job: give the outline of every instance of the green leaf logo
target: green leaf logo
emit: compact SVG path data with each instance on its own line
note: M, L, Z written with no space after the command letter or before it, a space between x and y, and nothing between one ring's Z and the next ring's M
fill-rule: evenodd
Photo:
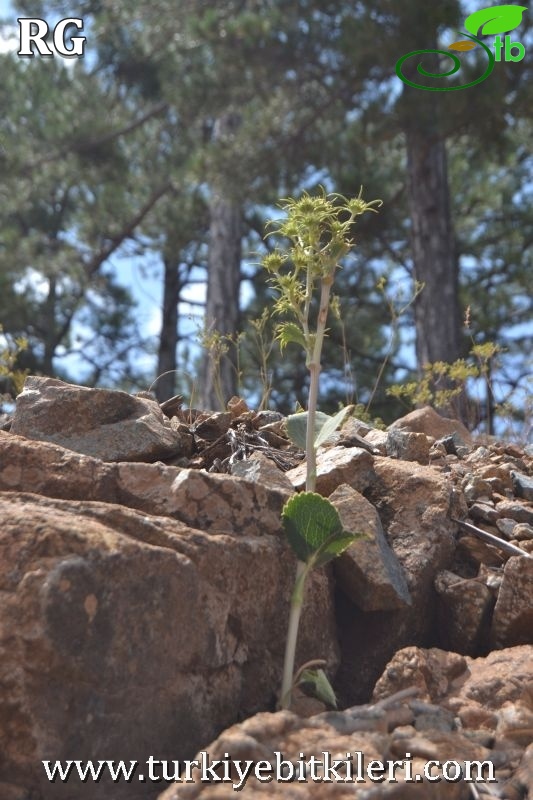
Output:
M510 32L521 23L523 14L527 7L515 5L509 5L497 5L490 8L479 10L469 15L465 21L465 29L475 36L480 35L495 35Z

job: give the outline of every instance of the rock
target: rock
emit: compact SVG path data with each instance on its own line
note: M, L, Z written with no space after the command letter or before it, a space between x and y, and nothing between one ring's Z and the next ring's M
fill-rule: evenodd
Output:
M509 518L500 518L496 520L496 526L498 530L503 536L506 540L510 540L513 536L514 530L518 523L514 520Z
M512 490L513 486L511 475L511 469L509 465L504 464L502 465L491 464L481 468L479 475L480 479L487 481L494 491L496 491L502 494L508 490Z
M515 495L530 501L533 501L533 479L528 476L516 471L512 471L511 476Z
M533 644L533 559L514 556L509 559L505 565L502 583L494 611L492 622L491 636L494 647L499 648L522 644Z
M245 400L237 396L233 396L227 403L227 409L231 414L232 418L236 418L246 413L250 410Z
M238 536L261 536L281 531L280 519L283 506L291 493L274 488L270 489L261 483L245 480L224 474L209 474L202 470L182 469L175 477L169 489L166 512L188 524L193 525L209 532L226 533ZM131 477L131 471L125 468L122 484Z
M512 518L515 522L533 524L533 509L514 500L505 500L497 503L496 505L496 509L500 518Z
M494 603L492 592L485 584L478 580L462 578L450 571L445 570L436 575L435 586L440 598L439 608L440 638L444 647L464 655L476 655L487 636L490 616Z
M491 499L493 491L491 484L488 481L484 480L478 476L471 476L466 482L464 489L464 494L468 503L475 503L475 501L482 499Z
M229 411L227 412L214 412L203 418L193 425L193 431L195 436L204 442L209 443L213 442L225 434L228 430L233 419L233 414Z
M529 541L533 539L533 526L525 523L519 523L515 525L512 534L512 538L518 541Z
M469 511L470 516L475 520L485 522L491 524L495 523L499 517L499 514L494 505L488 502L476 502L470 506Z
M245 798L284 797L358 799L386 797L408 800L435 796L447 800L468 800L471 786L465 781L442 781L437 784L405 778L422 774L427 760L459 762L466 771L466 761L472 762L472 777L496 780L498 786L528 786L531 749L525 740L530 722L523 689L533 678L533 647L505 650L505 658L467 659L440 651L408 648L397 654L378 683L372 705L351 708L341 712L327 712L303 719L288 711L271 714L261 713L230 728L204 749L212 759L265 762L265 770L278 770L274 780L261 782L252 774L244 784ZM189 783L176 782L160 795L159 800L224 800L233 788L230 782L215 784L202 781L198 770ZM378 761L397 760L393 781L371 782L366 767L372 759ZM316 778L323 776L323 762L326 753L337 759L338 779L328 783L311 779L311 757ZM408 694L395 698L390 692L391 680L398 686L418 684L426 701ZM505 730L516 738L503 748L499 745L498 732ZM471 724L488 726L485 730L472 728ZM343 780L347 775L350 760L351 780ZM293 780L299 767L301 780ZM456 720L461 719L462 728L458 729ZM233 777L236 786L238 777L235 770ZM505 659L511 671L505 671ZM406 753L410 769L407 774Z
M422 464L428 464L431 444L429 438L423 433L410 432L391 428L388 432L386 448L387 455L392 457L409 461L416 461Z
M520 765L514 780L510 782L517 789L516 800L519 800L524 797L529 797L533 796L533 741L527 748L521 760ZM510 798L513 795L509 794ZM533 444L531 448L533 451Z
M456 444L471 444L472 440L471 434L468 430L460 421L443 417L438 414L432 407L426 406L412 412L397 420L389 426L389 430L394 429L423 433L436 439L440 439L455 434L456 438Z
M386 455L386 450L388 438L388 432L377 429L374 429L365 435L365 439L373 448L375 450L379 451L379 454Z
M449 567L455 550L454 524L450 518L454 511L454 496L451 485L436 468L388 458L374 457L374 466L377 478L364 494L378 511L386 539L402 569L413 604L396 610L362 613L345 595L339 594L337 614L342 655L337 681L342 702L349 705L365 701L384 667L396 650L412 642L427 643L431 636L434 641L437 606L433 581L438 572Z
M523 645L492 652L482 658L470 658L435 648L427 649L407 647L396 653L384 671L374 690L373 701L379 701L394 693L411 686L417 686L420 691L418 698L443 705L456 713L466 729L473 726L467 722L465 715L474 719L474 709L478 709L481 716L474 721L474 727L478 725L480 719L484 719L491 730L495 731L499 720L499 711L510 704L526 702L533 684L533 647Z
M398 651L386 666L382 675L376 684L372 697L373 701L380 701L397 692L415 686L419 691L418 699L423 699L433 703L438 703L449 694L459 678L464 678L467 672L469 662L465 656L435 648L426 649L410 646Z
M370 453L361 448L336 446L329 448L319 448L317 456L317 470L316 491L324 496L329 496L339 484L347 484L361 493L370 486L375 477L373 466L373 459ZM301 465L285 473L297 491L304 490L306 479L306 463Z
M279 534L281 510L291 492L229 476L166 466L160 463L150 464L124 462L113 464L76 454L55 445L27 440L23 438L0 432L0 490L20 490L57 498L95 500L125 505L152 514L169 516L195 526L204 526L205 530L249 535ZM194 524L192 521L196 512L200 515Z
M75 386L52 378L31 376L26 379L22 393L18 395L16 410L12 420L11 433L20 435L30 439L54 443L78 453L91 456L106 461L153 461L179 455L187 449L190 443L165 423L165 417L157 402L146 398L134 397L124 392Z
M365 611L382 611L401 608L411 604L410 594L400 565L394 553L386 542L379 517L376 510L360 493L348 486L340 486L330 496L330 500L337 510L345 530L366 534L367 538L356 541L334 562L334 570L339 586L358 607Z
M0 721L0 782L45 800L85 796L88 788L72 777L67 784L48 784L40 759L134 759L190 757L235 719L237 713L248 715L273 704L279 683L295 563L282 536L210 535L173 520L102 503L58 500L6 492L0 494ZM331 583L327 573L320 569L311 574L298 646L298 663L322 656L333 670L337 659ZM90 800L131 798L133 789L125 781L115 784L105 779L89 789ZM157 787L138 784L134 796L152 796Z
M261 452L254 452L248 459L234 462L231 467L231 474L251 482L262 484L271 489L276 489L285 493L292 494L293 490L293 485L284 472L269 458Z

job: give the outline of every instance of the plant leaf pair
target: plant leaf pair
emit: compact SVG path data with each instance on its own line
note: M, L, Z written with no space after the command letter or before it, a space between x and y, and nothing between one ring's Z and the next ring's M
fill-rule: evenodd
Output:
M315 415L315 430L314 445L315 449L326 441L331 435L342 423L347 415L353 410L354 406L346 406L333 416L317 411ZM306 449L306 434L307 428L308 412L290 415L287 419L286 424L288 435L292 442L302 449Z
M315 492L303 492L292 497L285 505L282 512L282 524L290 544L298 559L306 564L311 568L321 566L339 555L361 535L345 531L337 511L330 501Z

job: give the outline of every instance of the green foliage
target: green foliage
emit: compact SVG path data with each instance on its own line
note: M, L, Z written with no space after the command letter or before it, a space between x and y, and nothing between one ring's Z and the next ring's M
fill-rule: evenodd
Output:
M291 498L285 505L282 512L282 524L290 544L299 560L306 563L308 569L321 566L342 553L357 537L353 534L344 530L337 511L329 501L318 494L309 492L303 492Z
M429 405L441 410L450 410L453 406L454 399L465 393L469 381L481 378L487 379L495 359L502 350L498 345L490 342L475 344L471 347L469 359L459 359L451 363L439 362L424 365L423 373L420 379L402 384L397 384L387 389L390 396L407 400L412 406Z
M353 410L353 406L346 406L339 411L336 415L330 416L318 410L315 415L315 430L314 447L317 448L326 441L339 426L341 426L346 416ZM286 425L287 433L292 442L304 450L306 445L308 421L308 411L287 416Z
M313 670L308 668L300 671L297 682L302 688L328 706L337 709L337 699L326 675L322 669Z
M297 343L303 348L310 375L309 395L307 412L289 416L287 430L293 441L306 448L306 491L288 501L282 512L282 522L289 541L298 559L295 586L292 597L281 693L281 707L290 707L297 636L306 579L310 569L326 563L343 552L356 537L355 533L344 531L337 511L330 502L314 492L316 484L316 450L342 422L350 408L344 408L331 418L317 410L321 356L329 309L338 314L338 300L330 294L336 271L353 246L351 234L354 221L367 211L374 211L381 201L364 202L361 190L357 197L349 200L338 194L327 194L322 187L317 197L304 192L300 199L286 199L281 206L286 213L285 220L277 222L277 233L290 241L286 250L277 248L263 259L263 264L277 293L274 313L293 318L281 322L276 329L282 351L289 343Z
M322 187L319 196L311 196L306 192L297 200L290 198L283 201L281 207L286 213L286 219L277 223L276 234L286 237L291 243L285 251L277 248L263 259L263 265L269 274L271 283L278 293L274 308L276 313L293 317L295 321L284 321L278 325L277 333L282 349L292 342L304 347L308 363L316 350L321 350L325 328L321 323L320 314L325 315L330 307L338 311L338 299L329 297L336 270L354 245L351 235L354 221L368 211L375 211L381 204L380 199L366 203L362 198L362 189L357 197L350 200L338 194L327 194ZM311 329L311 304L318 286L322 291L322 300L327 299L326 307L322 302L318 308L315 330Z
M20 393L23 387L24 381L28 373L28 370L21 370L16 368L16 363L21 353L27 349L28 343L26 338L20 336L14 337L4 334L2 325L0 325L0 340L3 340L3 344L0 344L0 381L6 389L13 390L5 393L4 397L10 397L11 393L15 395Z

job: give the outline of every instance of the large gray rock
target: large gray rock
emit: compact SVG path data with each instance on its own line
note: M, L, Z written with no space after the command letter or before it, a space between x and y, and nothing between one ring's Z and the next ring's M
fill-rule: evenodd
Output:
M35 440L52 442L79 453L95 457L107 461L153 461L183 454L190 448L190 438L174 430L166 423L163 413L155 400L132 396L124 392L89 388L68 384L52 378L31 376L26 379L23 392L18 395L15 414L12 421L11 432Z

